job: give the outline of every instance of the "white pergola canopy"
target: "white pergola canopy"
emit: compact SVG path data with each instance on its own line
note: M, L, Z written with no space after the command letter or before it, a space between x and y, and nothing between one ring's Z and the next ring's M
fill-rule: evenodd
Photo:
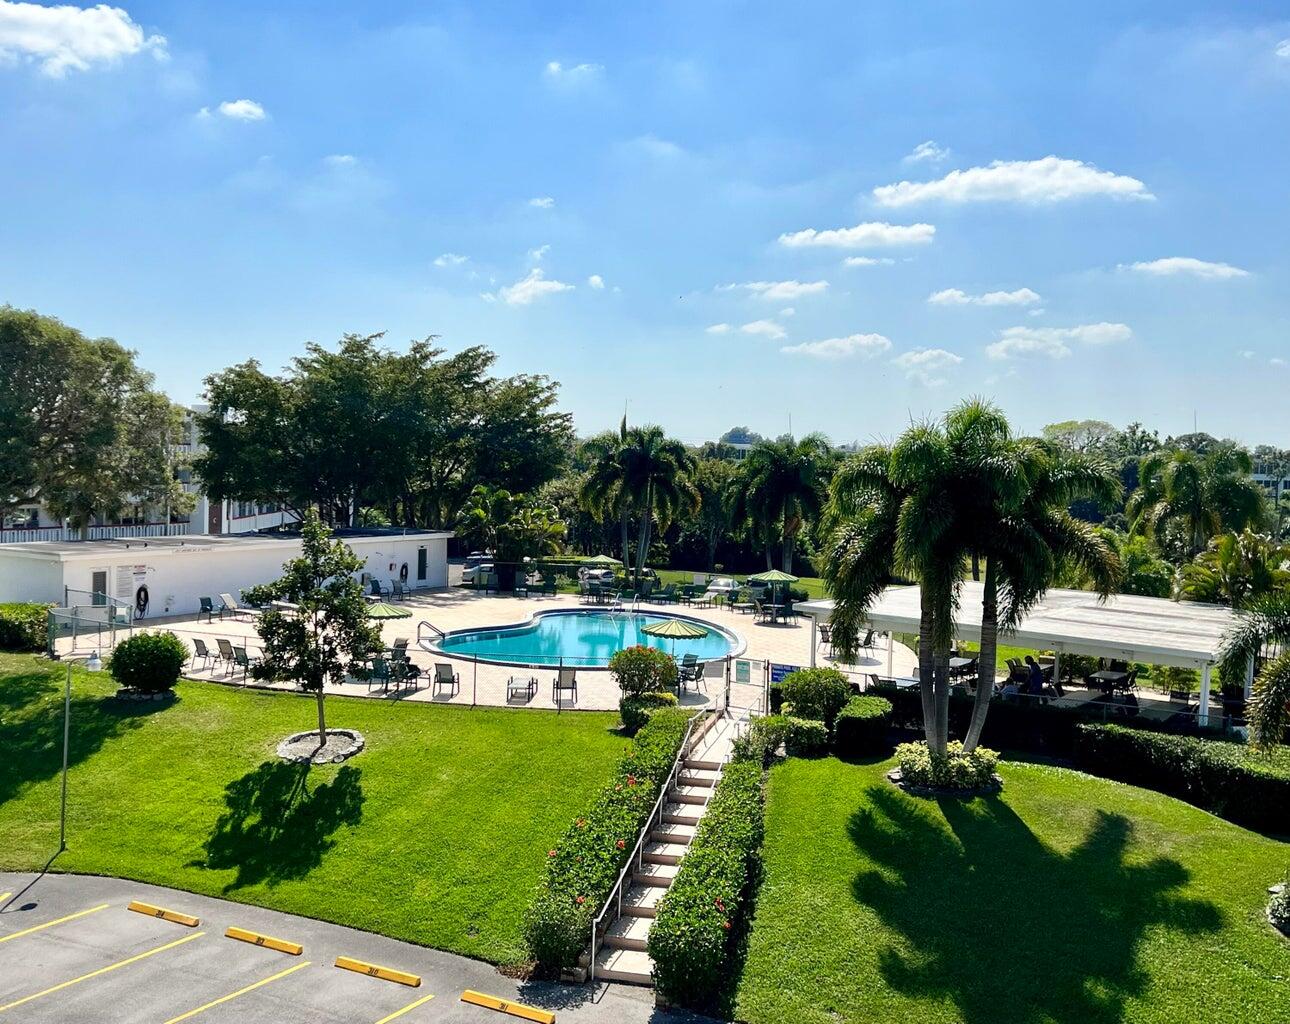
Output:
M1223 635L1238 621L1230 607L1129 595L1114 595L1101 602L1095 593L1052 588L1012 633L1000 634L1000 642L1065 654L1096 656L1197 669L1202 672L1201 715L1207 715L1209 670L1216 664ZM866 620L877 630L918 633L920 617L920 591L918 586L889 587L873 602ZM954 624L955 638L979 642L983 584L969 581L963 584ZM818 622L828 622L836 605L832 599L797 603L796 610Z

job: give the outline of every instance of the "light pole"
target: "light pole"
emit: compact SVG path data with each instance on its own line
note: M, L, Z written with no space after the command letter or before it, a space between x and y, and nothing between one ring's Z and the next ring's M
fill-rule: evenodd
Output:
M60 810L60 853L66 850L67 777L68 773L70 726L70 703L72 672L73 659L68 658L64 698L64 719ZM98 672L103 664L97 651L85 659L85 667L91 672Z

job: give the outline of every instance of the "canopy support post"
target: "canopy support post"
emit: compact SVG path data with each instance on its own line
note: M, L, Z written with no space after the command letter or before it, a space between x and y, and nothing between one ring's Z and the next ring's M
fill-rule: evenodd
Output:
M817 637L817 620L815 616L811 614L810 618L811 622L810 633L810 667L815 669L816 665Z
M1207 726L1209 718L1211 665L1207 663L1202 667L1200 698L1197 719L1197 724L1202 727Z

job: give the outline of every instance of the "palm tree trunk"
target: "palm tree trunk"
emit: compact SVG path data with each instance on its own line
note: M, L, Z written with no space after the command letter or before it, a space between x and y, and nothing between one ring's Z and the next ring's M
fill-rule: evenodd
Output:
M949 593L938 596L936 611L937 623L937 642L935 654L935 676L936 752L945 754L948 741L949 677L950 645L952 641L952 607Z
M980 562L978 554L974 552L971 559L971 568L973 581L981 581L980 568Z
M993 560L987 562L982 606L981 639L977 687L970 724L964 742L964 752L969 753L975 749L980 739L992 696L996 670L998 625L997 598L997 576Z
M773 557L771 541L767 537L765 548L766 569L769 571L773 569Z
M623 567L625 573L630 571L630 538L629 513L626 504L624 504L620 518L620 524Z
M785 534L782 540L782 571L789 574L792 574L793 555L795 543L795 537L790 534Z
M652 520L652 485L647 485L642 510L634 579L636 589L639 590L641 576L648 550Z
M920 587L920 616L918 657L920 690L925 736L930 750L937 751L936 734L936 714L934 680L934 622L933 599L926 584Z

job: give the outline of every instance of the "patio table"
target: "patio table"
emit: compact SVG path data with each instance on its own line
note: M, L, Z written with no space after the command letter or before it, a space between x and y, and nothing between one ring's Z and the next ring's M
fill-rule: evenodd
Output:
M962 657L952 657L949 661L949 669L951 674L955 674L968 667L974 663L975 659Z
M1111 694L1118 687L1123 685L1128 680L1128 673L1123 671L1100 670L1091 674L1088 678L1099 684L1100 688Z

